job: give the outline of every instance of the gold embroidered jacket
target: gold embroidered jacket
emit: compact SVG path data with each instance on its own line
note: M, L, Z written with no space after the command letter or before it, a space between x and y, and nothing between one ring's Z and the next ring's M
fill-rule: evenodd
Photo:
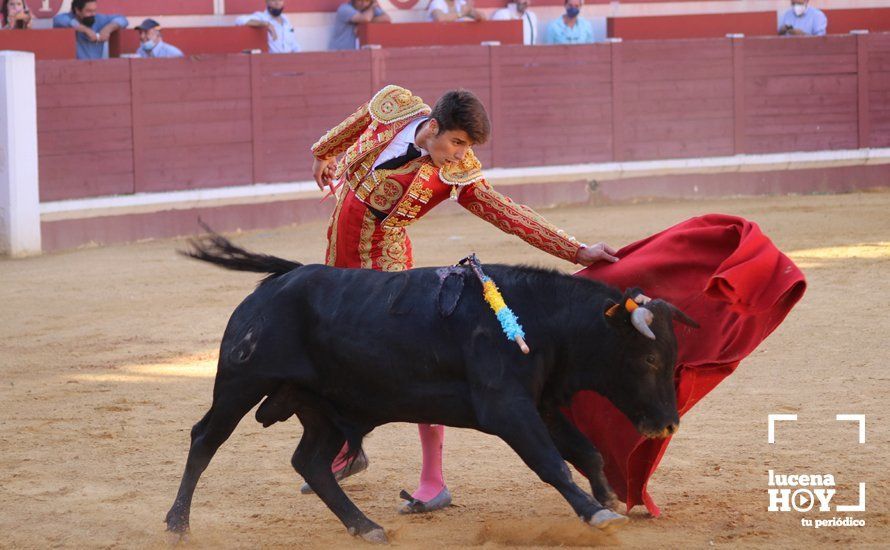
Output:
M366 104L316 142L310 150L317 159L329 159L342 155L336 166L335 177L355 193L358 200L387 215L380 223L385 228L405 227L421 217L436 205L450 196L471 212L506 232L518 236L533 246L563 259L574 262L582 245L526 206L518 204L497 192L485 181L480 163L472 151L468 150L462 161L436 168L427 155L397 170L372 169L376 160L386 147L405 126L417 118L429 116L431 108L408 90L391 84L382 89Z

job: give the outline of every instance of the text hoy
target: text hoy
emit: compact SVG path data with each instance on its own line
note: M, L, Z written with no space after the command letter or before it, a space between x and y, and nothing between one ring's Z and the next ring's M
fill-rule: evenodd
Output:
M788 511L807 512L813 509L817 502L821 512L831 511L831 502L837 491L833 488L822 488L835 486L834 476L830 474L824 475L790 475L776 474L769 469L769 486L792 487L800 486L804 487L795 490L788 488L774 488L768 489L769 499L768 511ZM860 512L865 511L865 483L860 483L858 505L836 505L835 510L841 512ZM816 487L811 489L805 487Z

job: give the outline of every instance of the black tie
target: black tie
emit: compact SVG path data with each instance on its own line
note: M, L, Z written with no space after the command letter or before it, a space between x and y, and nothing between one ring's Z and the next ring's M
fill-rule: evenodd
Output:
M396 157L384 162L377 166L377 169L388 169L390 170L398 168L415 159L421 156L421 152L413 143L409 143L406 151L403 155Z

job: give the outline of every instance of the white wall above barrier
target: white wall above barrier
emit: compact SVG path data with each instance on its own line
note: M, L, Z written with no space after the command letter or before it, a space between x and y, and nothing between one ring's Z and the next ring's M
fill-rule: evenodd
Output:
M0 254L19 256L41 253L41 234L39 204L35 60L34 54L26 52L0 51Z

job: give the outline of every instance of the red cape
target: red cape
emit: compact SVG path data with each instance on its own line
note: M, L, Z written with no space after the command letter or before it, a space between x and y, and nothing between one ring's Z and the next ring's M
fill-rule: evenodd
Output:
M793 262L773 245L755 223L733 216L712 214L691 219L621 249L617 255L622 259L614 264L599 263L580 271L576 275L602 281L619 288L640 287L647 296L668 300L699 322L701 328L696 330L675 322L678 345L676 384L678 408L681 416L733 371L782 321L806 290L805 277ZM670 440L647 440L640 435L626 417L596 392L584 391L575 396L567 412L570 419L597 447L604 458L606 475L619 498L626 502L628 510L638 504L644 504L652 515L658 516L661 512L645 489Z

